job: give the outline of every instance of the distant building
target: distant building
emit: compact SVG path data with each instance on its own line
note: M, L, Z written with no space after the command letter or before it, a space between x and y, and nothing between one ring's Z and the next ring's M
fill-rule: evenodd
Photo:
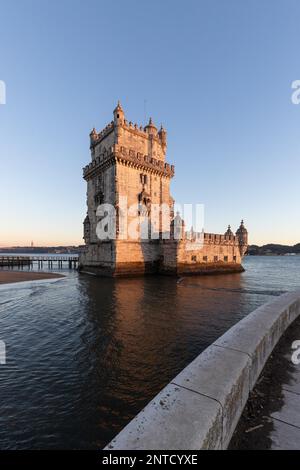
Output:
M87 184L87 215L84 221L84 234L85 246L80 255L79 268L83 271L100 275L118 276L160 272L170 274L223 272L242 272L241 260L247 249L248 235L243 220L235 236L229 227L225 234L193 233L187 238L184 222L178 214L174 217L174 201L170 194L170 182L174 175L174 166L166 162L167 136L166 130L162 127L158 130L152 120L144 127L126 121L120 102L113 112L114 120L98 133L94 128L90 134L91 163L84 168L83 174ZM121 232L122 198L127 198L128 206L137 206L138 214L128 214L126 223L129 227L138 216L151 222L148 225L149 233L156 233L156 239L139 236L135 239L124 237ZM97 227L103 216L97 215L98 206L109 204L113 206L116 215L115 238L98 239ZM167 208L167 224L161 208L155 226L152 222L153 211L157 206Z

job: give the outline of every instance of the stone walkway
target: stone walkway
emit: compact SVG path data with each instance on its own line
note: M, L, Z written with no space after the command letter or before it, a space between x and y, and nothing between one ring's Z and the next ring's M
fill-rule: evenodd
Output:
M289 328L279 342L268 361L249 399L230 444L229 449L274 449L293 450L300 449L300 366L292 363L292 343L300 338L300 319L297 319Z

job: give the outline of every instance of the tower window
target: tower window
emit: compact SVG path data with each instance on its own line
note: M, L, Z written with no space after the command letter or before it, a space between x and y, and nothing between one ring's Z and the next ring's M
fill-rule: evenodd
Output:
M142 184L147 184L147 175L143 174L140 174L140 180Z
M119 114L117 114L117 118L119 118Z
M94 200L96 205L102 204L104 201L104 195L102 191L98 191L98 193L97 191L94 197Z

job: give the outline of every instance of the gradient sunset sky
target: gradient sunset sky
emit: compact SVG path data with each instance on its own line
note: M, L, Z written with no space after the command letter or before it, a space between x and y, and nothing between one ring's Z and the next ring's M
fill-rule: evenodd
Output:
M205 203L205 230L222 234L230 223L234 231L243 217L249 231L250 243L300 243L299 190L300 166L300 107L291 103L291 82L300 78L299 46L300 42L300 2L296 0L159 0L116 0L112 2L99 0L22 0L16 1L0 0L0 80L6 81L7 103L0 106L0 153L1 189L0 212L1 221L0 246L27 245L33 240L36 245L82 244L82 222L86 212L86 185L82 178L82 169L89 161L89 132L94 125L98 131L112 120L112 112L119 98L128 119L143 125L150 115L158 126L162 122L168 131L168 162L175 164L176 175L172 183L172 196L180 203Z

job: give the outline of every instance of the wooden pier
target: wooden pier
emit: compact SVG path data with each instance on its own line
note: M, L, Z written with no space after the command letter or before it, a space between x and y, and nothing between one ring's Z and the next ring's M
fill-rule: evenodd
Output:
M42 255L34 256L28 256L0 255L0 267L16 267L20 268L27 267L32 268L36 265L38 269L42 269L44 265L49 269L61 269L64 267L68 266L69 269L77 269L79 256L73 256L69 257L65 256L40 256Z

